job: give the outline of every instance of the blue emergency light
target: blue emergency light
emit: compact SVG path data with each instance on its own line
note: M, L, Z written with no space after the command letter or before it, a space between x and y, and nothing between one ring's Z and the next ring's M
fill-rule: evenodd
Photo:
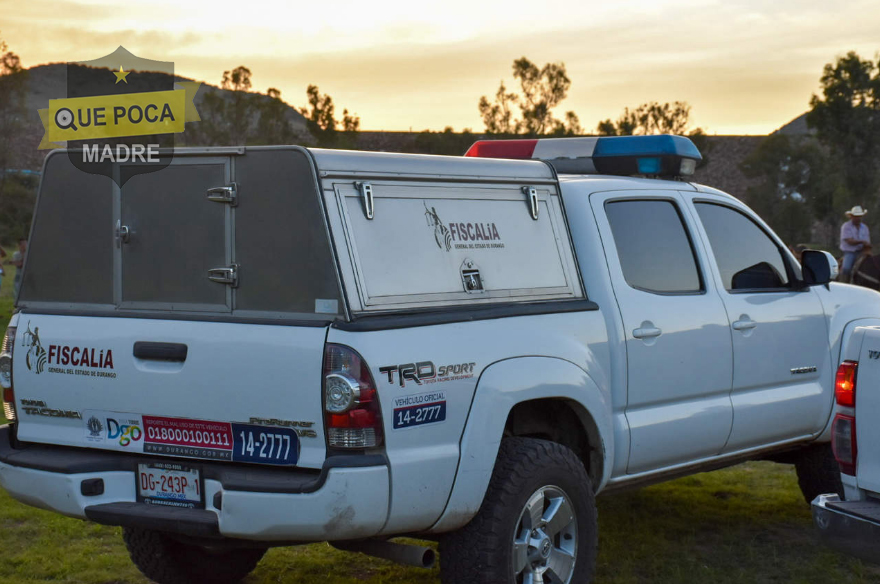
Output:
M521 159L540 159L552 164L560 174L576 174L643 175L670 178L693 175L702 155L690 139L682 136L668 135L652 135L648 136L628 136L503 140L484 140L474 143L465 155L471 157Z

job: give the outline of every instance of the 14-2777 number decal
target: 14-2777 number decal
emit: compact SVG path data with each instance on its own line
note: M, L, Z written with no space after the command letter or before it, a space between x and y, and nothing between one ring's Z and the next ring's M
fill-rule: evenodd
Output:
M445 421L446 417L446 400L445 391L436 391L417 395L403 396L394 399L393 422L393 429L400 429Z

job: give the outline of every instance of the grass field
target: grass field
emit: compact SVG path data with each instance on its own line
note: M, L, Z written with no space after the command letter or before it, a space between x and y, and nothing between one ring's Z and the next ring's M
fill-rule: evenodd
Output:
M690 583L747 584L760 583L834 584L880 582L880 568L828 551L818 543L812 527L809 509L799 493L792 467L766 462L758 462L698 475L628 493L599 497L600 547L596 584L667 584ZM0 491L0 583L48 582L84 584L146 583L128 559L118 528L103 527L24 506ZM247 582L251 584L297 583L344 584L439 584L438 569L428 571L400 567L380 560L334 550L324 543L271 550ZM12 277L9 269L0 289L0 323L5 327L12 308Z

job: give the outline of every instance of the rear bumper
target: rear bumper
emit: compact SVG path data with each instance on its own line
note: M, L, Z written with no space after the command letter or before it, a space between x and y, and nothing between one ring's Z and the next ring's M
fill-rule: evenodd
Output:
M880 501L840 501L836 494L818 496L812 503L812 512L815 526L819 531L821 539L829 546L843 553L876 563L880 563Z
M10 441L10 427L0 427L0 485L22 503L70 516L106 524L153 529L203 537L224 537L273 542L305 542L364 538L378 534L387 521L390 487L387 463L382 456L347 456L330 458L320 472L291 469L268 469L186 461L203 470L206 509L198 510L155 507L136 502L135 473L137 462L154 461L158 458L69 448L34 445L22 448L13 448Z

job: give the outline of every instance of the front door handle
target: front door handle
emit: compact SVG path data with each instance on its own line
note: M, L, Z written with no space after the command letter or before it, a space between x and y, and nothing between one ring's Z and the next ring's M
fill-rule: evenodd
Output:
M660 336L662 332L659 328L652 326L644 326L644 323L641 327L634 329L632 333L633 337L641 339L647 338L651 338Z
M741 319L732 323L732 327L734 330L741 331L753 329L757 326L757 323L748 317L744 315L739 318Z

